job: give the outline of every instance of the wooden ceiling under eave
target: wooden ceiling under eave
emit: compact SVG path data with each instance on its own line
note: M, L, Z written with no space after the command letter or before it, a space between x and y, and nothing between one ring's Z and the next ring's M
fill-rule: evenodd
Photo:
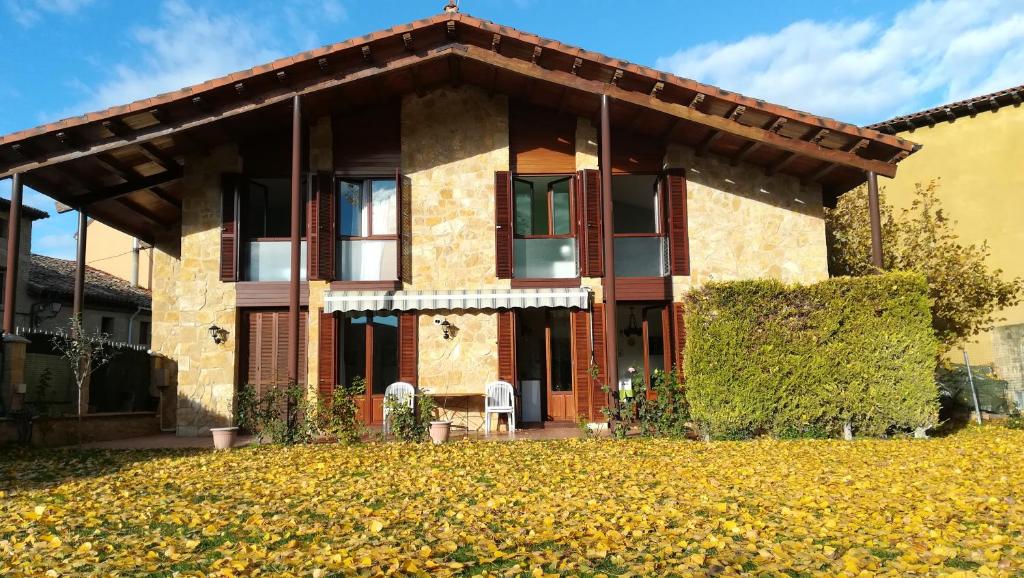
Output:
M596 118L602 93L610 96L612 126L665 143L678 142L705 154L762 166L767 174L785 173L807 182L818 182L831 198L864 181L866 169L885 176L894 174L896 163L914 151L916 145L900 138L759 101L459 14L430 18L339 43L146 100L0 137L0 176L22 171L31 187L130 234L149 241L180 226L183 166L191 155L201 155L223 143L249 141L287 132L291 117L290 102L295 93L302 96L304 118L313 119L335 112L349 113L412 93L423 94L441 86L466 84L578 116Z

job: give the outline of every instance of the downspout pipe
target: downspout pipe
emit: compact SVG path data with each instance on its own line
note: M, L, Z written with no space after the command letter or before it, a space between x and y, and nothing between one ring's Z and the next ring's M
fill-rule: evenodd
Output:
M138 306L135 312L130 317L128 326L127 343L132 344L133 331L134 325L134 321L140 312L145 311L152 312L150 307Z
M610 123L610 100L607 94L602 94L600 110L600 165L601 187L603 202L603 242L605 258L605 274L603 288L605 304L605 326L606 360L608 387L614 399L608 399L609 407L617 407L618 391L617 346L617 307L614 244L614 216L612 208L612 180L611 151L612 143Z
M130 278L130 282L133 287L139 287L139 270L140 248L140 243L138 238L133 238L133 242L131 262Z

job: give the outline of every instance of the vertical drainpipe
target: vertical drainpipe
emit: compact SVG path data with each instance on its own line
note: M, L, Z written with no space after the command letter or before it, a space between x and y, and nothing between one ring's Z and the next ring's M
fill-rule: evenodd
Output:
M609 401L609 407L613 407L617 397L618 387L617 352L617 332L616 321L617 305L615 285L616 279L614 264L614 223L612 207L612 188L611 147L609 97L604 93L601 97L600 122L600 162L604 231L603 239L605 258L605 274L603 287L605 304L606 360L608 387L614 394Z
M84 303L85 273L88 216L84 210L80 208L78 216L78 235L76 253L76 262L75 279L73 301L73 315L81 324L83 331L85 330L83 317Z
M871 255L872 265L880 271L883 265L882 240L880 214L880 207L878 187L877 174L871 171L867 171L869 212L871 233Z
M139 274L140 244L138 238L133 238L132 255L131 259L130 280L132 287L139 287Z
M7 265L4 293L3 332L8 333L13 333L15 328L16 294L20 245L20 231L23 187L22 174L13 174L12 181L11 196L8 221L8 228Z
M291 162L291 263L289 293L289 304L288 363L288 376L289 384L298 383L299 351L298 343L299 333L299 298L301 253L300 249L301 203L301 103L300 95L294 95L293 100L292 153Z

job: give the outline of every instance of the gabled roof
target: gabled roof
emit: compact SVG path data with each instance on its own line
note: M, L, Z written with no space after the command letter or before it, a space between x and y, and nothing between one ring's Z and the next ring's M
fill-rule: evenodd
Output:
M37 220L48 218L49 214L46 212L27 205L22 204L22 217L30 219L34 221ZM0 211L5 215L9 213L10 203L9 199L0 198Z
M27 184L72 207L86 206L90 215L149 242L157 231L174 227L180 221L182 162L185 155L288 125L292 96L303 96L303 113L309 118L339 109L350 111L412 92L421 93L443 85L471 84L571 114L594 117L602 94L610 96L613 127L666 142L673 141L695 148L699 154L716 154L764 166L768 173L784 172L821 185L829 194L839 194L864 181L864 170L894 176L896 163L914 151L916 145L902 138L773 104L458 13L445 13L305 52L173 92L36 127L0 137L0 177L23 171Z
M989 111L994 112L1005 106L1019 107L1024 99L1024 84L1011 88L946 104L872 124L865 127L889 134L896 134L907 131L911 131L926 126L930 127L942 122L953 122L958 119L967 116L973 117L982 112Z
M145 289L132 286L128 281L91 267L87 267L85 277L85 306L102 305L134 309L138 307L151 308L151 292ZM36 254L32 254L28 285L29 293L33 295L63 301L69 301L73 298L76 266L75 261L62 259Z

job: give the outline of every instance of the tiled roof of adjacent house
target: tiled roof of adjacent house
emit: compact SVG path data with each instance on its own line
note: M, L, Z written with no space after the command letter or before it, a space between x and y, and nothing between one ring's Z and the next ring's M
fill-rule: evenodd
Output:
M145 289L132 286L128 281L91 267L87 267L85 279L86 283L85 300L86 307L97 304L130 308L143 307L148 309L151 305L151 292ZM30 294L61 300L69 300L73 299L76 265L74 261L35 254L32 254L28 285Z
M889 134L896 134L926 126L933 126L938 123L945 122L953 122L957 119L967 116L973 117L980 113L989 111L994 112L1005 106L1019 107L1024 99L1024 84L1011 88L942 105L910 114L898 116L890 119L869 125L865 128L877 130Z
M49 214L47 212L22 204L22 213L23 217L28 218L32 220L36 220L48 218ZM10 201L7 199L0 198L0 212L7 214L9 211L10 205Z

